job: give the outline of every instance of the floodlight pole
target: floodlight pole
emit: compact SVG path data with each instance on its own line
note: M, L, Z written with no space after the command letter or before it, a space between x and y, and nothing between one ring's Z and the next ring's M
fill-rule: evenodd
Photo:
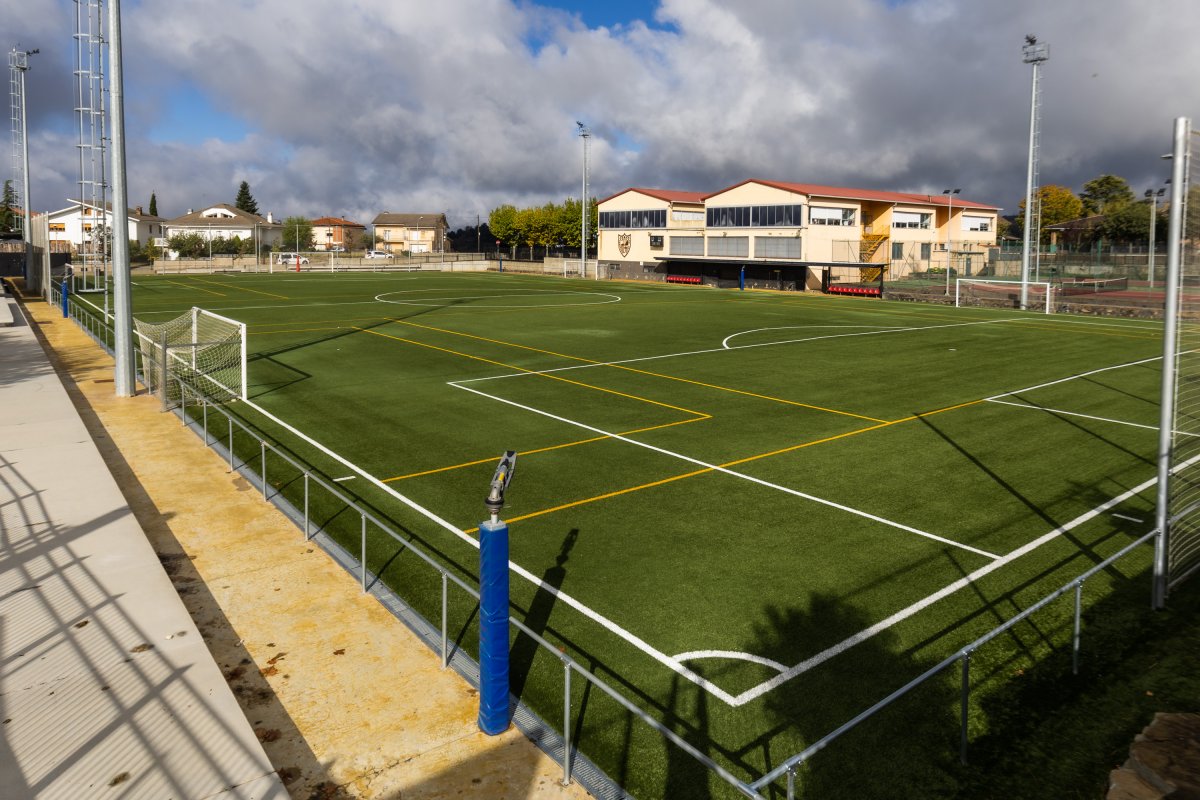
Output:
M582 139L583 145L582 189L581 198L581 265L580 278L586 278L587 243L589 206L587 197L588 191L588 147L591 134L589 128L581 122L577 122L578 134Z
M1151 200L1151 207L1149 237L1148 276L1149 288L1154 289L1155 263L1155 247L1157 214L1156 210L1157 198L1162 196L1165 192L1165 188L1161 188L1156 191L1147 189L1144 196Z
M1166 296L1160 405L1156 508L1155 525L1160 535L1156 538L1153 566L1154 578L1152 608L1163 609L1167 598L1169 577L1168 553L1170 532L1170 484L1175 412L1177 337L1181 266L1181 250L1184 220L1185 189L1187 182L1187 156L1190 137L1190 119L1182 117L1175 120L1171 187L1165 289Z
M959 188L947 189L943 190L943 194L947 194L949 201L949 213L947 225L947 260L945 290L945 296L949 297L950 274L952 263L952 230L951 226L953 214L953 196L962 190Z
M10 53L10 66L19 76L19 102L22 172L22 204L24 215L22 227L25 256L24 276L27 290L33 279L32 212L29 200L30 192L29 160L26 105L25 74L28 70L28 56L39 53L38 49L23 51L14 49Z
M119 397L131 397L136 393L135 368L133 352L130 261L129 252L128 213L123 86L123 67L120 16L120 0L108 0L109 49L109 83L111 126L112 167L113 269L114 348L115 371L114 380L115 394Z
M1032 65L1031 108L1029 130L1029 148L1022 257L1020 303L1020 307L1023 311L1028 308L1030 257L1035 181L1038 152L1039 68L1040 64L1049 59L1049 45L1039 44L1035 36L1026 36L1026 44L1023 48L1023 61Z

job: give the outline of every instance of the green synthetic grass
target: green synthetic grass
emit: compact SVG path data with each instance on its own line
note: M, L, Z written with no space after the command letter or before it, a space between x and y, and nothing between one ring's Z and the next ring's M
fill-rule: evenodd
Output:
M138 277L134 287L134 314L158 322L198 305L249 324L250 400L466 532L485 516L482 500L497 458L505 448L522 452L504 516L511 521L513 562L669 656L697 650L742 651L791 668L902 610L1154 476L1159 368L1156 361L1088 374L1161 354L1161 325L1144 321L1098 320L833 298L472 273L427 274ZM752 780L961 647L1151 528L1153 488L1043 545L741 706L730 706L546 591L513 576L513 613L735 774ZM952 669L820 753L800 774L801 793L813 797L950 797L979 778L958 765L958 673ZM577 676L573 682L573 741L638 797L727 797L732 790ZM974 657L970 735L988 744L1002 727L995 699L1010 693L1013 676L1060 652L1072 633L1070 602L1064 599ZM457 575L474 579L476 550L360 478L336 484ZM441 608L441 576L369 523L367 566L437 625ZM561 725L562 665L556 657L514 636L514 690L546 719ZM1086 602L1148 605L1147 548L1089 581ZM750 690L778 674L772 667L736 658L689 661L687 666L731 696ZM351 470L244 405L229 410L332 481ZM352 553L360 553L361 517L321 490L311 491L311 518ZM474 653L474 605L465 594L451 588L451 638ZM268 482L298 506L304 501L302 473L269 457ZM259 447L254 436L237 434L234 448L257 470Z

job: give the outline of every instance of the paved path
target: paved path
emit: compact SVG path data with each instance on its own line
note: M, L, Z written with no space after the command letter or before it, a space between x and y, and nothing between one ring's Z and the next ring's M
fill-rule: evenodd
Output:
M114 576L109 594L133 596L133 584L171 582L195 620L146 629L125 651L144 641L155 648L128 658L154 660L187 646L207 645L207 670L225 674L218 689L234 690L245 730L254 730L257 741L206 742L202 749L241 758L241 748L261 743L272 766L296 800L354 797L417 800L424 798L584 798L589 796L579 785L560 786L561 769L514 729L492 738L476 731L476 693L454 672L440 669L439 660L372 598L361 593L356 580L305 541L299 531L249 486L149 397L118 399L113 396L112 361L76 327L40 301L26 305L68 378L68 389L127 499L121 515L130 507L145 533L138 532L156 567ZM42 404L27 397L5 402L9 371L37 371L43 384L57 381L44 360L27 348L11 369L0 342L0 426L19 408L35 412ZM23 495L68 481L63 471L29 474ZM68 635L79 616L58 611L60 635ZM9 614L0 604L0 643L10 643ZM0 603L11 590L7 569L0 574ZM11 459L6 428L0 427L0 454ZM12 771L7 753L0 753L0 782ZM165 615L165 604L140 600L135 604ZM149 793L151 797L208 797L203 794ZM14 740L10 726L0 729L9 751ZM14 775L37 778L35 771L20 769ZM10 717L7 691L0 696ZM6 665L11 645L0 651ZM210 723L202 733L221 733Z

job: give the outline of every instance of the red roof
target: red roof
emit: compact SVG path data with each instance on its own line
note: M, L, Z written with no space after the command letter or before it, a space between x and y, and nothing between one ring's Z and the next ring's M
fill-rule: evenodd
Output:
M676 190L630 187L601 200L599 202L604 203L628 192L635 192L668 202L677 202L701 204L706 197L705 193Z
M353 227L366 227L358 223L345 219L334 217L324 217L312 220L311 224L315 226L321 226L325 227L330 226Z
M896 203L914 203L928 205L949 205L949 196L944 194L935 195L898 192L774 181L758 179L748 179L742 182L703 196L704 200L749 183L755 183L805 195L823 197ZM955 196L953 206L957 208L973 208L983 210L1000 210L998 207L966 200Z

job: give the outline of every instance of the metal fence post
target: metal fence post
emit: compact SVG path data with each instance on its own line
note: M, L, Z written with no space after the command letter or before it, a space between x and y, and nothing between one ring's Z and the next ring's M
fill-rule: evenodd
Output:
M1072 664L1073 675L1078 675L1078 667L1080 647L1081 629L1081 600L1083 581L1081 580L1075 583L1074 602L1073 641Z
M206 448L209 446L209 442L207 422L207 413L208 403L207 399L202 398L203 441Z
M309 500L310 472L306 470L304 474L304 534L306 542L310 540L310 523Z
M787 796L788 800L795 800L795 767L793 766L787 770Z
M266 444L265 440L260 440L261 458L261 472L262 492L264 500L268 500L267 479Z
M965 650L962 655L961 718L960 760L963 764L967 763L969 697L970 687L970 662L971 654L970 650Z
M571 717L570 713L571 701L571 663L564 659L564 706L563 745L564 749L563 758L563 779L561 783L565 786L571 784L571 748L570 727Z
M366 514L362 512L361 517L361 574L362 590L365 594L367 590L367 569L366 546Z
M234 472L234 446L233 423L232 417L227 417L228 424L229 444L228 450L229 456L230 472Z
M441 638L442 669L447 668L449 659L448 656L448 574L443 570L441 574L442 592Z
M161 409L162 413L168 410L168 391L167 368L168 368L167 333L164 331L162 335L159 371L160 379L160 389Z

